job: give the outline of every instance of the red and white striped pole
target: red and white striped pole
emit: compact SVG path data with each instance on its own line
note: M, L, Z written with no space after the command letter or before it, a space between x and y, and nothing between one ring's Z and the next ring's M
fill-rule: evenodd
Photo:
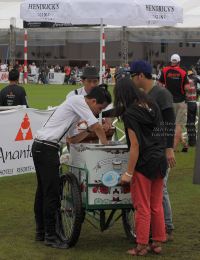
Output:
M28 38L27 29L25 29L24 40L24 83L27 84L27 50L28 52L27 48L27 44Z
M105 43L105 38L104 27L103 25L102 40L102 66L104 78L104 82L103 83L107 82L106 81L105 68L106 64L105 55L106 50Z

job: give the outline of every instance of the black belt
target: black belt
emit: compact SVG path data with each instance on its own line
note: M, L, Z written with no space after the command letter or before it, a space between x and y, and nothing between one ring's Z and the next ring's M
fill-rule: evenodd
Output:
M58 149L60 149L60 145L49 141L36 139L33 141L47 145L52 146Z

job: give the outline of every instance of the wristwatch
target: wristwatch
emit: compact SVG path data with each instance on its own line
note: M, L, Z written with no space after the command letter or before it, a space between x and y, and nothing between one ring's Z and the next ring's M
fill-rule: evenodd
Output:
M90 131L87 127L86 131L91 134L94 132L92 131Z

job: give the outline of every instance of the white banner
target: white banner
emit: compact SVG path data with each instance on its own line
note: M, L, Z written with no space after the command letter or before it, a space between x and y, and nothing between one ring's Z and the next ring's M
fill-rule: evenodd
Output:
M9 83L8 76L9 78L9 72L0 72L0 83Z
M61 73L49 73L49 82L47 83L52 84L64 84L64 82L65 74Z
M9 110L0 112L0 127L1 131L0 140L0 177L7 176L16 175L31 172L35 172L34 164L33 162L31 150L33 140L37 130L39 130L55 109L47 110L38 110L31 108L21 108L19 109Z
M28 83L37 83L38 81L38 74L28 74Z
M178 22L183 22L183 9L171 1L169 0L118 0L100 0L96 1L92 0L58 0L55 2L47 0L37 0L27 0L20 5L20 17L25 21L35 22L40 21L77 24L101 24L110 25L131 26L146 25L169 26L175 25Z

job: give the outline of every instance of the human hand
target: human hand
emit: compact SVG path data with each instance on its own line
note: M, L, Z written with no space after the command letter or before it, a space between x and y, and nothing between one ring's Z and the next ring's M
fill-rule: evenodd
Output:
M66 136L66 141L67 143L71 143L71 139L67 137Z
M130 182L132 178L133 177L130 177L125 174L124 174L120 176L122 177L121 178L119 182L117 183L122 185L126 183L130 183Z
M112 126L111 124L106 123L101 127L103 128L105 132L109 130Z
M172 168L176 166L176 161L173 150L172 148L167 148L166 151L166 156L169 169L170 168Z

